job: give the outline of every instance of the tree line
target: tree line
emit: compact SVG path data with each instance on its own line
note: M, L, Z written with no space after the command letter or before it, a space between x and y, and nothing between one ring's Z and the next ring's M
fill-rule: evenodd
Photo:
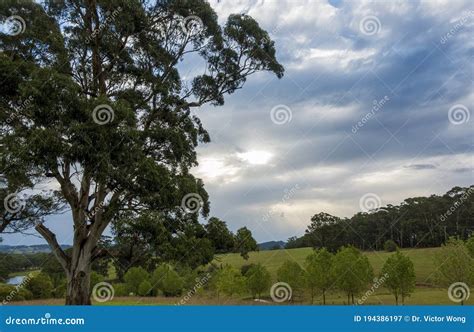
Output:
M424 247L437 247L446 242L448 238L452 236L465 239L474 232L474 186L469 187L454 187L443 195L432 195L428 197L417 197L405 199L400 205L389 205L366 212L360 212L349 218L341 218L322 212L314 215L304 235L300 237L292 237L287 240L286 248L311 247L325 247L332 252L344 245L351 245L362 250L382 250L388 240L395 242L399 248Z

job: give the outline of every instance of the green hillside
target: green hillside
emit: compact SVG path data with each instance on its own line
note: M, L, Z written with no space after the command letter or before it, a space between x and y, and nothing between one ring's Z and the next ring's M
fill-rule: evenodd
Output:
M240 268L243 264L258 263L262 263L276 278L276 272L281 265L286 260L293 260L304 266L304 260L311 252L313 248L298 248L296 249L286 249L252 252L249 254L250 258L246 261L237 253L220 255L216 256L214 262L218 264L228 264ZM417 280L417 284L431 284L435 270L434 261L434 254L440 248L424 248L422 249L403 249L402 252L411 258L414 264ZM385 261L392 253L380 251L374 251L370 252L365 252L374 269L375 274L379 273Z

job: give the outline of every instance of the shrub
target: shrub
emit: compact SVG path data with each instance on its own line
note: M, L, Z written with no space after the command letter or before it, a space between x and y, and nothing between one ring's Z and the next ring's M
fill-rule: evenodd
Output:
M7 285L1 284L0 287L0 303L3 303L5 300L5 303L12 301L20 301L32 299L33 297L32 293L24 287L20 286Z
M154 288L155 293L157 294L159 290L163 290L163 283L164 279L168 272L172 269L171 265L165 263L161 263L153 272L151 278L151 282Z
M144 281L149 279L149 275L147 271L141 267L132 267L125 273L124 278L125 282L127 285L129 292L134 292L132 293L137 294L138 292L139 285Z
M141 282L138 288L138 295L143 296L150 296L152 292L152 287L151 283L147 280L145 280Z
M173 270L169 270L162 281L161 290L165 296L176 296L181 294L184 286L184 282L182 278Z
M387 240L384 244L384 250L388 252L393 252L397 250L397 244L392 240Z
M26 288L32 293L33 298L37 299L52 298L53 284L50 277L46 274L40 273L35 276L26 284Z
M117 284L113 284L114 292L115 296L127 296L129 295L129 291L127 285L124 283L115 283Z
M242 275L245 276L249 270L256 266L256 264L251 263L249 264L244 264L241 268L240 270Z
M229 265L227 265L222 268L218 270L213 278L213 283L217 293L218 298L220 293L224 293L226 295L231 296L235 294L241 294L245 289L245 280L242 276L239 270Z

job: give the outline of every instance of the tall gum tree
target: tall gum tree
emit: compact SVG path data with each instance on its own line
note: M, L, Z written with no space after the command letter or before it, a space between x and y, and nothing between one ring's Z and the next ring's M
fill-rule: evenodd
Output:
M67 276L66 304L90 304L90 282L91 264L101 253L97 242L108 225L125 212L138 214L146 210L155 210L171 215L179 215L183 197L189 194L199 195L198 203L204 216L209 212L208 196L201 181L190 174L189 169L197 164L195 149L199 142L209 142L209 136L192 110L205 104L223 105L224 96L242 88L248 76L260 71L271 71L280 79L284 69L276 60L274 43L256 21L247 15L230 15L223 27L218 24L216 14L206 1L83 0L41 1L0 1L0 18L10 24L10 28L0 32L0 79L2 83L0 120L1 172L8 182L38 194L38 186L48 181L50 191L39 191L45 198L66 203L71 212L73 245L71 253L65 253L57 242L55 234L43 223L37 223L36 229L49 244ZM202 73L182 81L179 64L183 59L190 56L202 63ZM41 215L55 212L45 204Z

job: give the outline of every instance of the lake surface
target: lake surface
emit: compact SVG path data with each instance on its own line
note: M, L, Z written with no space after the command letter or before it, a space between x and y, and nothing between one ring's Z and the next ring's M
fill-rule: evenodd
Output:
M7 284L12 285L16 285L21 284L24 279L26 276L22 275L24 276L17 276L10 278L7 280Z

